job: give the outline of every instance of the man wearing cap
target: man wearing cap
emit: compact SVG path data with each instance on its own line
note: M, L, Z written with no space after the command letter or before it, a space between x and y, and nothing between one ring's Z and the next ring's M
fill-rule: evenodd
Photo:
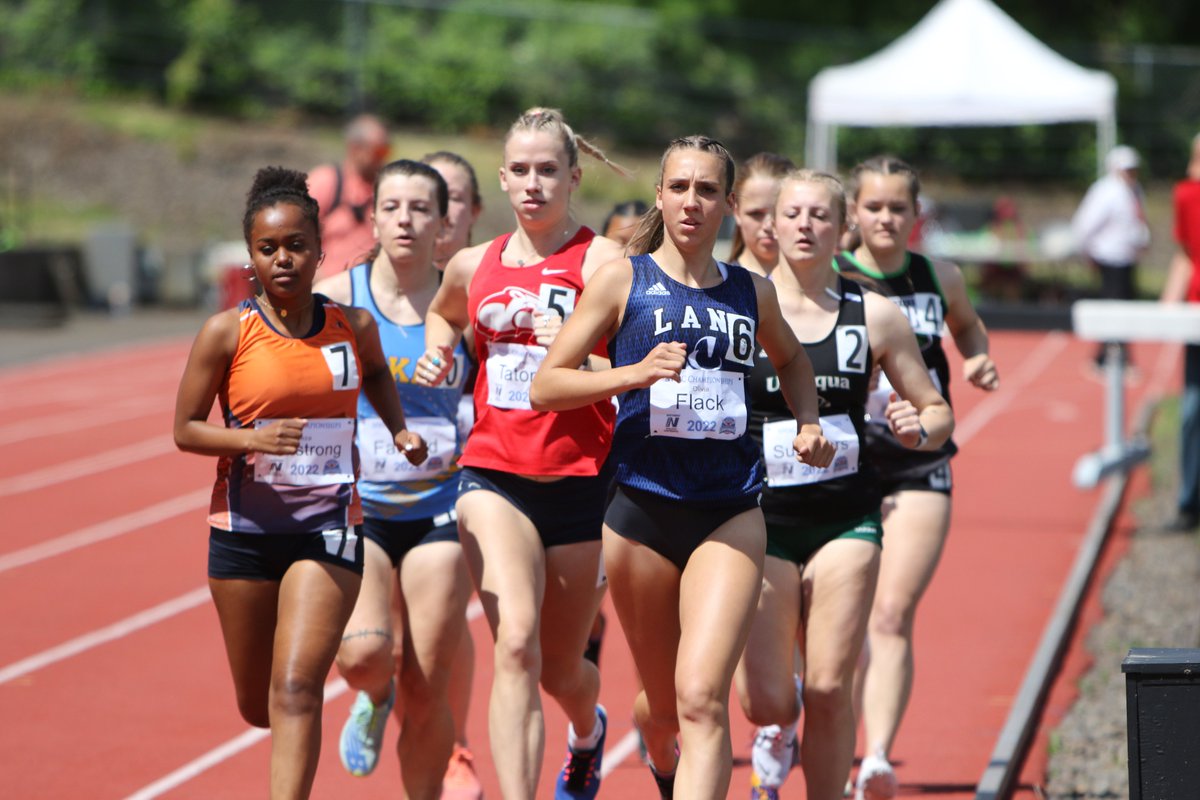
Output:
M1092 184L1072 219L1072 232L1079 251L1093 264L1100 276L1100 296L1104 299L1128 300L1136 297L1136 263L1149 246L1150 234L1144 211L1143 192L1138 180L1139 154L1129 146L1116 146L1106 156L1107 174ZM1096 364L1103 364L1106 347L1102 344L1096 356ZM1127 356L1122 344L1123 358Z
M1200 133L1193 138L1186 178L1177 183L1174 190L1174 235L1177 245L1161 300L1170 303L1184 302L1200 303ZM1184 391L1181 406L1181 467L1176 516L1169 526L1176 530L1192 530L1200 521L1200 345L1188 344L1185 348Z
M310 171L308 182L310 194L318 201L324 259L319 277L331 276L363 262L374 246L375 236L371 214L375 180L381 168L387 161L389 146L387 130L380 118L364 113L351 120L345 130L346 155L342 164L325 164Z

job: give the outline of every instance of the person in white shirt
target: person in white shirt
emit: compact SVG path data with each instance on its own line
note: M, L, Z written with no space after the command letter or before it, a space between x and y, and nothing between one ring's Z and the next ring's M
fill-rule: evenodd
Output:
M1136 294L1136 264L1149 245L1150 233L1144 211L1143 191L1138 181L1139 155L1133 148L1122 145L1111 149L1106 158L1107 174L1092 184L1074 215L1072 229L1076 246L1095 268L1101 280L1100 296L1105 299L1132 300ZM1103 364L1105 349L1103 343L1096 356L1096 364ZM1122 346L1123 358L1128 356Z

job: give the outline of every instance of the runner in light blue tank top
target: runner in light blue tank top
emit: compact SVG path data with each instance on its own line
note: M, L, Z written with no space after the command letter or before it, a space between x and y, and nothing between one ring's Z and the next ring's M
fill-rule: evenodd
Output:
M364 567L362 585L337 655L338 670L357 695L337 743L342 766L353 775L364 776L376 769L393 703L402 708L398 752L404 795L418 797L438 796L455 743L450 674L470 652L465 616L471 588L453 509L457 491L457 454L461 451L456 415L467 363L461 350L452 353L453 380L434 390L411 383L424 343L426 314L441 281L434 262L435 244L444 227L448 206L448 186L436 170L418 162L403 159L384 166L376 181L372 217L380 245L365 263L321 282L329 298L367 310L376 321L380 342L379 358L387 363L397 392L409 401L413 428L428 432L434 453L418 470L407 468L379 435L375 416L360 406L356 438L360 454L359 491L371 498L363 503Z
M380 432L380 423L374 409L360 398L358 427L356 439L360 456L359 493L363 500L364 516L392 520L415 520L435 518L451 513L457 496L457 458L462 446L456 423L467 363L461 344L455 352L455 364L445 382L434 388L413 384L412 378L416 362L424 350L424 324L399 325L387 318L377 307L369 287L371 264L361 264L350 271L352 305L367 309L377 321L382 346L407 413L410 428L421 432L430 446L429 458L417 468L408 463Z

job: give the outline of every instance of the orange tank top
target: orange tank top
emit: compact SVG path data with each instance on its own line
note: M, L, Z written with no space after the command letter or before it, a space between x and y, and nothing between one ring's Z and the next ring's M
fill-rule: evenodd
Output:
M353 438L361 376L356 337L342 308L321 295L315 295L313 326L307 336L295 338L280 333L268 321L253 298L240 304L238 347L217 395L227 428L241 428L267 424L271 420L296 417L308 420L297 455L277 458L259 452L220 457L208 521L214 528L247 533L312 533L346 528L361 522L361 506L355 486L357 459Z

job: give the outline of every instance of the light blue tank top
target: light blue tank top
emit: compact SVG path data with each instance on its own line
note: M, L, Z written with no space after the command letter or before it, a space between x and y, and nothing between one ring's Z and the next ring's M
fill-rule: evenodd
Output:
M435 518L452 511L457 495L457 460L463 446L457 425L458 405L462 394L468 363L461 345L455 351L455 363L445 383L435 389L412 384L416 362L425 350L425 324L398 325L386 317L375 304L369 287L370 263L351 268L351 305L368 310L377 322L382 348L398 390L409 429L419 432L430 445L429 459L415 468L395 451L391 437L364 392L359 399L356 441L360 456L359 492L362 499L364 517L389 520L414 520Z

